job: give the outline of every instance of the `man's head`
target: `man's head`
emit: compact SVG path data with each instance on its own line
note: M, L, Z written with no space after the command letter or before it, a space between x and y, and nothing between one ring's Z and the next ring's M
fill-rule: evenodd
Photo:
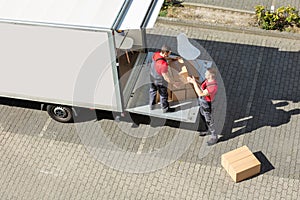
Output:
M217 72L216 68L212 67L207 69L205 74L205 78L209 80L212 80L216 78Z
M169 46L165 45L163 45L161 49L161 55L164 57L168 57L171 53L171 48Z

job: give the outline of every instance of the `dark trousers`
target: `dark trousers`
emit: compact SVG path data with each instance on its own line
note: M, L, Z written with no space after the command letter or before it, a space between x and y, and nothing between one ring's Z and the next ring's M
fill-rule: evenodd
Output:
M165 84L159 84L151 83L150 88L149 95L150 93L150 106L156 104L156 100L157 92L158 91L160 95L161 108L164 109L168 108L169 107L168 98L168 92L167 85Z
M211 102L207 102L206 100L202 98L198 98L200 109L200 113L203 117L205 119L206 125L213 138L217 138L217 134L215 130L214 122L212 114L212 111Z

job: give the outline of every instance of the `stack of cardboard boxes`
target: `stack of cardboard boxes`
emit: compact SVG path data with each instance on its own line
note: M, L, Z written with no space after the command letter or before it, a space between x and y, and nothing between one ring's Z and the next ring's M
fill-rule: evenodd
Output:
M181 85L177 88L171 85L167 86L169 87L168 92L169 95L168 100L171 101L182 101L190 99L194 99L198 97L194 89L192 84L188 83L187 78L189 76L194 76L198 81L199 79L199 74L198 72L192 64L187 61L184 62L181 58L180 60L176 61L169 61L169 72L168 72L171 79L177 82L181 82ZM159 100L159 95L157 95L157 103Z
M235 182L238 182L253 176L260 173L261 165L259 161L253 154L249 149L247 146L242 146L242 147L226 153L221 156L221 164L229 174Z

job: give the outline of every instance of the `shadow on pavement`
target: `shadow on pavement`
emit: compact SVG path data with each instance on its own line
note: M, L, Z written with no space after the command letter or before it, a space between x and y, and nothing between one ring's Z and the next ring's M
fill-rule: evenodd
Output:
M261 165L261 169L260 174L263 174L272 170L275 169L275 168L266 157L261 151L257 151L259 152L254 152L254 156L260 161Z
M274 48L217 42L209 41L204 41L198 40L209 52L218 67L225 85L227 101L227 110L226 114L225 125L222 131L223 136L220 141L227 140L253 131L266 126L277 127L290 122L292 116L300 114L299 104L300 100L300 88L299 90L300 81L300 52L284 52ZM256 79L256 84L253 83ZM250 95L253 91L253 96Z
M41 103L37 102L30 101L24 100L14 99L12 98L0 97L0 104L3 105L11 106L16 107L28 108L37 110L41 110Z

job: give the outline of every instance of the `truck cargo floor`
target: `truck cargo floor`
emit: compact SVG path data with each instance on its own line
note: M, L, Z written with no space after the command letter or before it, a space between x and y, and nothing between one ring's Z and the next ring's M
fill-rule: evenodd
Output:
M139 75L127 105L126 111L139 114L147 115L160 118L169 119L179 121L194 123L196 121L199 110L197 103L197 99L186 100L178 102L170 102L170 107L175 108L175 112L169 113L163 113L158 103L155 108L156 109L150 110L149 101L149 96L150 80L149 76L150 72L150 68L149 63L145 62L147 63L140 67L142 67Z

